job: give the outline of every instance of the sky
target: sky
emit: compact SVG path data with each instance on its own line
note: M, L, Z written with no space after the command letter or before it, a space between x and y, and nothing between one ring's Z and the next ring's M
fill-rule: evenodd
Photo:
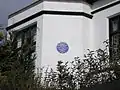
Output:
M0 0L0 24L3 24L7 26L8 15L26 6L32 3L33 0Z

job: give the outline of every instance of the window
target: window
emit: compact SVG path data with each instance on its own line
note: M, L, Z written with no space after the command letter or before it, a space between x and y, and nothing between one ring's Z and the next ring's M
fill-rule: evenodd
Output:
M110 55L111 59L115 59L116 57L116 59L120 57L119 56L118 54L120 54L120 49L119 51L120 47L120 15L118 15L114 17L109 19L109 23L110 27L109 26L110 32Z
M19 31L17 31L15 32L17 44L16 47L18 48L24 45L29 45L32 51L35 52L36 42L36 31L37 25L35 24L33 25L32 25L26 28Z

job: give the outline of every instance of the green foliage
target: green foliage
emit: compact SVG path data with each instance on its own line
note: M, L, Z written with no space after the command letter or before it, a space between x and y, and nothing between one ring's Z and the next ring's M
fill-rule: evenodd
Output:
M34 67L35 67L34 65L35 55L31 55L33 54L30 48L30 44L29 46L23 45L22 47L18 48L16 46L16 42L15 37L12 37L11 35L11 39L4 44L6 45L1 46L0 49L0 89L2 90L6 89L4 90L27 90L27 89L32 87L33 86L32 83L34 83Z
M0 39L1 41L4 37L3 33L1 31L0 33Z
M120 78L120 74L119 61L118 59L114 58L114 61L111 61L111 58L109 56L109 45L108 41L105 41L106 45L104 49L100 49L93 51L92 51L88 49L88 53L84 55L84 59L80 59L79 57L75 57L75 60L71 62L66 62L58 61L57 67L57 71L55 72L54 77L57 80L50 81L52 80L53 74L50 74L51 72L52 71L48 72L48 68L46 71L44 83L45 82L48 84L45 84L43 90L76 90L83 89L87 87L92 87L96 85L101 84L108 83ZM54 87L50 86L51 82L54 84ZM53 69L52 72L54 72Z
M62 61L58 61L57 67L58 75L58 85L60 89L60 90L65 89L67 88L66 84L68 83L66 82L68 78L69 72L68 73L69 68L68 70L67 65L68 62L65 63L65 65Z
M34 67L34 65L35 55L33 55L33 51L31 49L31 45L27 44L27 43L18 48L16 46L16 42L15 37L13 38L12 34L11 37L10 41L7 41L4 45L0 47L0 89L3 90L79 90L88 87L92 87L98 84L102 84L110 82L114 81L112 80L120 79L120 64L119 56L115 57L111 59L109 56L109 42L107 41L105 41L106 44L105 49L100 49L93 51L92 51L88 49L88 53L84 55L84 58L82 59L78 58L80 57L75 57L73 61L71 62L66 62L58 61L57 68L56 66L57 71L55 71L51 68L47 67L47 68L44 73L42 68L36 75L34 72L35 65Z

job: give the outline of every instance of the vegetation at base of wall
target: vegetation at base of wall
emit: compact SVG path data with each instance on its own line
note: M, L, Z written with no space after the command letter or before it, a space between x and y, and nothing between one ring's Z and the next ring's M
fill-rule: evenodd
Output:
M36 75L34 72L35 67L34 64L35 56L31 50L31 45L25 44L18 48L16 46L16 41L12 35L11 33L11 37L10 40L6 42L3 46L0 47L0 89L3 90L80 90L80 89L84 90L84 88L89 87L94 87L95 85L107 83L111 82L115 80L119 80L120 78L120 66L119 61L120 61L118 57L117 58L115 57L111 59L109 56L109 42L107 41L105 41L106 44L104 49L100 49L93 51L92 51L88 49L88 53L84 55L84 58L82 59L78 58L80 57L75 57L73 61L69 62L66 62L58 61L58 63L56 67L57 71L55 71L51 68L47 67L45 71L44 69L46 68L41 69Z
M80 59L79 57L75 57L75 59L74 60L70 62L66 62L58 61L57 67L57 71L53 71L53 69L48 70L50 69L47 68L45 72L45 77L42 77L43 81L43 83L41 84L44 89L42 90L53 90L54 87L54 90L84 90L86 88L90 88L95 86L98 85L110 83L116 80L119 80L120 78L120 66L119 62L120 60L117 58L112 58L112 60L109 56L109 43L107 39L104 43L105 43L105 48L103 49L97 49L99 50L92 51L88 49L88 53L84 55L84 59Z
M0 89L3 90L26 90L32 87L33 87L34 79L34 66L35 68L34 64L35 56L34 54L33 56L29 45L26 45L28 44L22 46L22 47L17 48L16 46L16 42L15 37L12 36L12 33L11 36L10 40L7 41L4 45L0 47Z

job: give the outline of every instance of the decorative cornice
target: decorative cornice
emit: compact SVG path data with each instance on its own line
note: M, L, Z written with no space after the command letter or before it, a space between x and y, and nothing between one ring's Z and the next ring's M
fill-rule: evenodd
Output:
M118 1L117 1L108 5L102 7L91 12L91 14L95 14L96 13L104 10L114 6L120 4L120 0Z
M86 17L90 19L92 19L93 16L84 12L75 12L61 11L41 11L39 12L24 19L12 25L7 27L6 29L9 30L18 26L22 24L35 18L44 14L58 15L65 15L78 16L82 16Z
M39 0L35 2L17 11L9 15L8 18L12 18L14 16L27 10L43 2L44 1L50 1L63 2L68 2L81 3L79 2L84 1L91 4L99 0Z
M37 5L42 2L43 2L43 0L39 0L35 2L19 10L9 15L8 14L8 18L12 18L14 16L27 10Z

